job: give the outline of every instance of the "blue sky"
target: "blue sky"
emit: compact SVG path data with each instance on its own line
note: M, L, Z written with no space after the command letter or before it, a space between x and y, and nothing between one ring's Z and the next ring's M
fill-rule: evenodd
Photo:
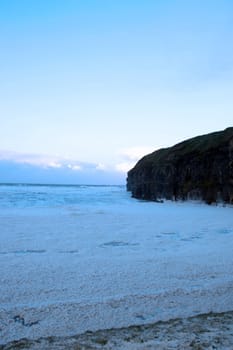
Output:
M54 169L68 168L76 174L78 183L86 176L77 171L88 171L91 163L98 173L92 171L93 183L95 177L103 175L103 182L109 175L109 182L125 182L125 172L142 155L161 147L169 146L186 138L225 128L233 124L232 94L233 90L233 2L229 0L193 0L187 1L157 0L48 0L0 0L0 122L0 161ZM1 181L7 180L7 171L5 176Z

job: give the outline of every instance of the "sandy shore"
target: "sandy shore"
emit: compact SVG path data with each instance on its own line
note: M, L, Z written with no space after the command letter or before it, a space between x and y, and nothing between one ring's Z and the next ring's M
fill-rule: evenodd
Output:
M0 349L137 349L233 349L232 314L228 311L233 309L233 223L232 208L211 207L192 203L166 203L156 206L152 203L131 202L120 193L114 206L109 204L113 196L106 202L103 192L100 196L101 205L75 207L58 209L51 209L49 204L45 210L1 210L0 217L2 226L1 237L0 262L1 289L0 298ZM196 316L205 314L209 316Z
M34 340L23 339L19 341L11 342L5 345L0 346L0 350L27 349L44 349L56 349L89 350L93 349L120 350L169 350L173 349L184 350L220 349L229 350L233 350L233 311L221 313L210 313L182 319L176 319L164 322L159 322L152 324L122 328L118 329L102 330L94 332L87 332L80 335L68 337L51 337Z

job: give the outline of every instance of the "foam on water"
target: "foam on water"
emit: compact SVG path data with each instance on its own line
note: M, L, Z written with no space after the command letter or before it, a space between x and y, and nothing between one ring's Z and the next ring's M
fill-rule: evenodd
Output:
M233 222L232 207L210 206L198 203L180 203L166 202L162 204L138 201L131 198L123 186L86 186L0 185L0 225L1 229L0 244L0 338L2 343L24 337L35 338L41 336L77 334L89 330L126 326L141 323L148 323L163 319L186 316L209 311L225 311L231 309L233 304L233 257L232 253L233 233Z
M95 205L112 203L121 199L116 195L123 192L124 186L103 186L71 185L41 185L19 184L0 184L0 208L51 208L61 206L63 207L90 204ZM114 196L110 195L114 194Z

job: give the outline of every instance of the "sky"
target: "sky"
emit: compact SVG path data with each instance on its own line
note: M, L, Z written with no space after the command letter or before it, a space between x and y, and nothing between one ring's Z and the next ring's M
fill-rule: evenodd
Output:
M229 0L111 0L0 0L0 182L45 181L54 182L55 178L62 182L125 183L126 173L142 156L162 147L167 147L190 137L223 129L233 125L232 97L233 93L233 1ZM43 177L35 179L35 171L44 173ZM51 171L61 177L46 176Z

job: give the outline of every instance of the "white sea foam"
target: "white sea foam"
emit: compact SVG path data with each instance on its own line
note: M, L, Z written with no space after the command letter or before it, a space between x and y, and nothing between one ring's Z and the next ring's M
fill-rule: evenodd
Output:
M54 186L0 186L0 222L1 226L0 247L0 342L3 343L24 337L35 338L42 336L78 334L85 331L147 323L178 317L182 317L212 311L226 311L232 309L233 301L233 258L232 254L233 238L233 209L229 207L211 206L195 203L180 203L166 202L162 204L138 201L131 198L124 187Z

